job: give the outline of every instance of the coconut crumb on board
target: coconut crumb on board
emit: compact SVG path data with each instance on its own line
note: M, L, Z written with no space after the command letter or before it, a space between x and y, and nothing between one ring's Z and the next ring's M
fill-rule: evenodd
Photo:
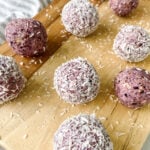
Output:
M39 63L42 64L44 62L40 59L39 58Z
M121 136L123 136L127 134L124 132L115 132L116 137L119 138Z
M72 104L71 107L75 107L75 104Z
M10 112L9 117L11 119L18 119L22 122L24 122L24 120L19 113L14 112Z
M141 123L131 122L130 125L131 128L140 129L144 129L144 125Z
M113 131L114 127L112 124L111 125L110 123L110 127Z
M133 116L132 115L130 111L128 111L128 112L129 117Z
M10 118L13 118L14 114L13 116L13 112L10 112Z
M28 69L30 69L30 66L26 65L24 67Z
M99 117L99 120L102 121L106 121L107 119L107 117Z
M22 62L18 63L22 66L24 65L24 62Z
M138 127L142 129L145 127L141 124L140 123Z
M43 103L39 102L38 105L40 107L44 106L43 105Z
M36 114L39 114L40 112L39 108L38 110L35 111Z
M48 6L50 7L48 8L53 9L53 6L51 5Z
M115 125L119 125L120 124L119 121L114 122L117 124Z
M60 114L60 116L62 116L69 112L69 108L67 108L63 109L63 110Z
M101 109L99 108L101 107L97 106L96 107L93 111L94 114L98 111Z
M103 63L99 61L101 60L97 60L96 62L98 66L98 69L100 69L104 68L104 64L101 64Z
M24 134L23 137L23 139L27 139L28 138L28 134Z

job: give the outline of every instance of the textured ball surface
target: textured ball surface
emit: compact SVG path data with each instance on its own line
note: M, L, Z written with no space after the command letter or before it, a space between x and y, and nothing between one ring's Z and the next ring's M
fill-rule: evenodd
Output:
M41 54L45 52L47 40L47 36L46 31L44 27L39 21L32 19L14 19L16 20L12 20L6 27L5 31L5 35L6 39L14 51L18 54L25 56L36 56Z
M93 66L86 60L82 58L75 58L77 59L73 59L63 64L56 69L54 76L54 86L57 92L60 97L61 98L67 102L75 104L79 104L84 103L91 101L96 97L99 92L100 82L98 75Z
M115 53L116 54L123 59L130 62L138 62L144 60L150 53L150 37L148 33L142 28L137 26L129 25L125 25L127 26L123 26L120 31L117 35L114 41L113 49Z
M113 150L113 145L110 139L101 123L94 117L90 115L81 114L73 117L69 119L64 121L56 132L54 138L54 150Z
M0 54L0 103L4 103L5 102L13 99L16 98L23 89L25 86L26 79L25 78L22 74L18 66L14 60L13 59L13 58L6 56L1 56Z
M74 35L80 37L85 37L92 33L97 29L99 22L99 17L98 13L96 9L89 1L90 0L71 0L71 1L67 3L64 7L62 11L62 21L67 31L72 33Z
M116 14L119 16L126 16L131 13L133 9L137 8L138 4L139 4L139 0L110 0L110 6L111 8L115 13Z
M121 103L128 107L133 108L137 108L142 106L150 102L150 73L142 69L138 68L129 68L131 69L126 69L118 74L114 82L116 95L117 95Z

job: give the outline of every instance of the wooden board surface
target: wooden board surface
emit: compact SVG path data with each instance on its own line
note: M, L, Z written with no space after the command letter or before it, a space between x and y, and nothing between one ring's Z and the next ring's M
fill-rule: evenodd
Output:
M21 68L28 79L29 79L26 87L22 94L15 100L0 106L0 135L1 139L0 143L8 150L53 150L53 136L59 125L68 117L81 113L95 114L103 123L111 138L114 144L114 150L140 150L144 142L150 131L150 108L147 106L138 110L132 110L125 107L118 103L113 90L113 79L118 72L123 69L130 66L136 66L144 68L150 71L150 57L140 63L126 63L115 56L112 52L112 46L114 38L122 24L134 24L142 26L150 32L150 16L149 18L150 10L149 8L150 4L150 0L142 0L137 10L132 13L128 18L121 18L114 15L108 7L108 2L105 2L98 8L101 20L98 30L89 37L80 39L72 36L68 39L69 35L65 31L62 25L61 25L59 13L67 0L56 0L53 4L45 9L35 17L44 23L48 33L48 50L46 54L40 58L32 59L20 57L12 52L7 44L2 45L0 48L0 53L6 55L13 56L19 64L24 61L24 65ZM94 65L101 79L101 91L97 98L93 101L85 105L81 105L73 106L60 100L53 87L53 75L56 68L62 63L78 56L86 58ZM55 18L53 20L46 16L47 12ZM60 44L65 40L68 40L63 43L60 48Z

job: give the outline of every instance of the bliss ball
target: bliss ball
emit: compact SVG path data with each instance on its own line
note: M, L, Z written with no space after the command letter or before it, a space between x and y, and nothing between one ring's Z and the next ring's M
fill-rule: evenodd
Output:
M4 56L0 55L0 102L1 104L5 102L13 99L17 97L23 89L25 86L26 79L25 78L21 72L18 66L15 61L14 61L12 57Z
M7 25L5 29L5 35L6 39L14 51L15 52L18 54L29 57L40 55L45 52L47 40L47 35L46 31L44 27L39 21L32 19L16 19L14 20L13 20L9 23Z
M71 0L65 5L62 11L62 20L63 24L68 32L69 32L76 36L81 37L85 37L92 33L97 29L99 22L99 17L98 13L96 9L89 1L90 0Z
M134 8L135 9L136 9L139 3L139 0L110 0L110 7L115 13L116 14L119 16L126 16L132 12Z
M99 93L100 81L97 73L93 66L86 60L82 58L75 58L77 59L73 59L63 64L56 69L54 76L54 86L60 98L69 103L75 104L79 104L86 103L93 100L97 95Z
M143 28L136 26L130 25L126 25L122 27L120 31L117 35L114 41L113 48L114 51L116 55L117 55L123 59L130 62L138 62L144 60L150 53L150 37L147 31L146 32Z
M121 103L126 106L130 108L137 108L141 107L146 104L150 102L150 73L144 70L145 69L135 68L129 68L131 69L126 69L122 71L116 76L114 84L115 86L115 90L116 94L118 97Z
M54 150L113 150L113 145L111 141L102 124L93 116L92 115L80 114L64 121L60 126L56 132L54 136Z

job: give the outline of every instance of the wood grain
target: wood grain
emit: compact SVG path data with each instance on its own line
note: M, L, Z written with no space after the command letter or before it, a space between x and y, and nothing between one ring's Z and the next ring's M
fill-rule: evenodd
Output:
M149 8L150 4L150 0L142 0L137 10L132 13L129 17L123 18L118 17L112 13L112 12L108 7L108 1L99 6L100 24L98 30L89 37L80 39L73 36L70 37L65 31L60 21L60 17L56 18L47 28L49 39L47 52L43 57L37 58L31 63L32 59L27 58L23 58L17 55L13 54L7 44L4 44L0 49L1 53L7 55L12 56L17 60L18 64L23 61L25 65L21 66L24 73L29 80L25 89L19 97L13 101L0 106L0 130L1 142L9 150L53 150L53 136L59 125L68 117L81 113L95 114L103 123L111 138L114 144L114 150L140 150L146 138L150 131L150 110L149 106L146 106L141 109L135 110L128 109L120 104L114 94L113 87L113 79L119 71L127 67L136 66L150 70L150 57L139 63L128 63L116 57L112 52L113 39L123 24L133 24L142 26L150 32L150 20L149 16L150 12ZM101 79L101 88L100 93L95 100L85 105L81 105L73 106L60 100L53 87L53 75L56 68L62 63L78 56L86 58L94 65ZM40 65L40 59L43 61ZM35 60L38 64L34 64ZM62 43L65 39L66 41Z

